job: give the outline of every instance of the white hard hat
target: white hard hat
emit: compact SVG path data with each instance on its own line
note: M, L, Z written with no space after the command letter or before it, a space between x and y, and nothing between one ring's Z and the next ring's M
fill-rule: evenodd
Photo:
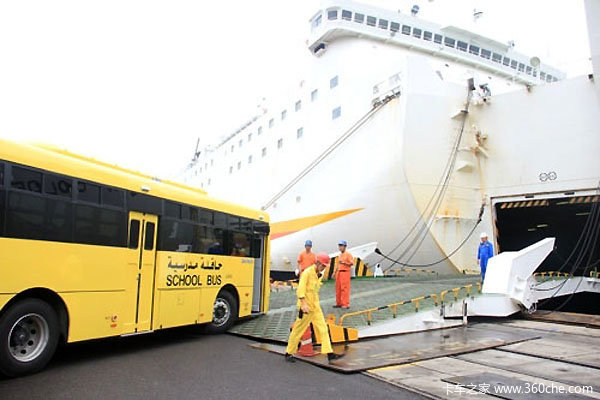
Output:
M488 237L487 233L483 232L482 232L480 236L480 238L486 238Z

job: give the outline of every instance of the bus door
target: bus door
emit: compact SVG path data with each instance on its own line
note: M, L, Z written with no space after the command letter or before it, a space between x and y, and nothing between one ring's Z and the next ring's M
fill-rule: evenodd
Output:
M129 282L128 287L132 288L132 295L135 295L135 300L128 306L133 307L135 321L134 332L150 330L152 321L153 297L156 262L156 242L158 217L154 215L136 212L129 212L129 225L130 239L129 248L139 250L139 257L137 263L128 266L134 270L128 276L132 277L133 282ZM139 232L137 236L137 244L135 241L135 231Z

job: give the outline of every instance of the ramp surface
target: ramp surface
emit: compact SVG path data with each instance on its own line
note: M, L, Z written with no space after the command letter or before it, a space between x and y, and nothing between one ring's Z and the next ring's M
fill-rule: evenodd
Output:
M600 368L582 363L583 357L589 362L597 358L600 341L600 329L528 320L510 320L505 322L489 324L485 323L474 324L479 328L488 328L510 333L527 333L541 338L489 349L373 369L363 372L365 374L393 385L435 398L453 400L459 398L510 398L504 387L493 383L503 383L511 386L514 395L518 389L521 396L513 397L520 399L535 386L538 391L536 398L546 398L551 392L538 393L540 388L564 391L561 398L568 399L572 394L599 399L598 384L600 380ZM477 382L462 378L482 373L490 373L487 377L478 377ZM467 385L478 383L475 390ZM457 377L461 377L462 383L458 383ZM520 347L521 352L513 351ZM522 354L527 350L531 354ZM568 392L569 388L575 391Z
M356 372L398 364L402 364L435 358L471 352L534 339L538 337L534 334L516 331L510 332L487 328L469 327L462 327L445 329L399 335L349 344L343 348L333 348L336 353L345 353L345 357L329 364L324 354L313 357L297 357L303 360L323 367L346 373ZM253 347L270 351L284 355L285 347L278 345L262 343L252 345Z
M427 295L456 287L477 283L480 279L479 275L451 275L438 277L413 275L409 277L371 278L365 278L353 279L351 285L351 310L332 308L335 303L335 281L326 281L320 291L321 306L325 315L334 314L338 320L340 316L348 312L367 309ZM286 290L271 293L270 300L270 311L266 314L241 322L231 328L229 332L258 339L280 342L286 342L289 335L290 327L296 316L296 291L288 287ZM344 321L345 327L359 328L367 326L366 314L349 318ZM393 315L391 310L387 309L373 313L373 324L391 319ZM398 315L415 314L415 307L409 304L398 308ZM432 298L420 302L419 306L420 310L430 309L434 306Z

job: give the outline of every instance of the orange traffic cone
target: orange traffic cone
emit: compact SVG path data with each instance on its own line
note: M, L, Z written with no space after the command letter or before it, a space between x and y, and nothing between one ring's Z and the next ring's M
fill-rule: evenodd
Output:
M307 357L311 357L320 354L314 351L313 347L312 334L311 325L309 325L304 333L301 338L300 345L298 350L297 355ZM293 328L293 323L292 326Z

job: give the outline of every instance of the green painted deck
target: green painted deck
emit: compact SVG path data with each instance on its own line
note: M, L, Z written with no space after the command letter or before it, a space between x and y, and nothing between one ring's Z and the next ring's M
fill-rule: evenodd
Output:
M414 276L366 278L353 279L351 285L351 308L347 310L333 308L335 301L335 285L333 281L329 281L324 284L320 292L321 306L325 315L334 314L339 322L340 316L346 313L382 306L432 294L438 294L443 291L470 284L474 285L470 295L477 295L476 283L480 280L479 275ZM296 290L289 289L270 293L270 311L266 314L240 322L230 329L230 332L259 339L283 342L287 341L291 324L295 319L297 311L296 304ZM347 327L359 328L367 326L366 314L346 318L343 325ZM393 318L391 309L372 312L373 324ZM397 307L398 316L416 312L413 303ZM419 310L429 309L435 306L432 298L420 302ZM446 294L446 301L454 298L452 292ZM459 297L464 298L466 294L464 289L460 291Z

